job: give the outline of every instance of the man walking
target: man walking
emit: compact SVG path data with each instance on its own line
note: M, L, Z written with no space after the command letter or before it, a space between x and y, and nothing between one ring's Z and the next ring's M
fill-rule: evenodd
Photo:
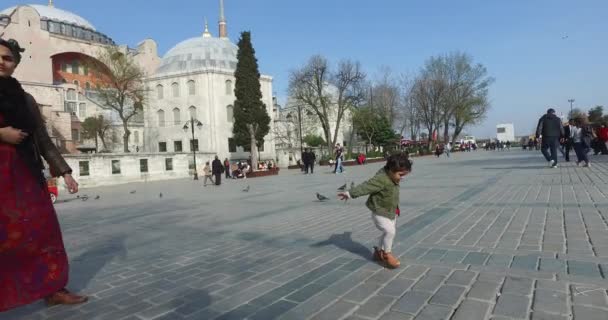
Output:
M560 118L555 115L555 110L551 107L544 116L542 116L539 120L536 133L537 139L539 136L542 140L541 152L548 162L550 167L557 168L557 151L560 139L564 136L564 127L561 122Z
M220 161L218 156L216 154L215 159L212 163L212 172L215 177L215 185L221 185L221 178L223 166L221 161Z
M451 142L448 142L445 146L445 152L447 157L450 158L450 154L452 146Z
M568 124L564 127L564 139L563 137L564 145L564 153L565 161L567 162L571 161L569 156L571 151L573 147L575 130L574 129L574 120L570 119Z

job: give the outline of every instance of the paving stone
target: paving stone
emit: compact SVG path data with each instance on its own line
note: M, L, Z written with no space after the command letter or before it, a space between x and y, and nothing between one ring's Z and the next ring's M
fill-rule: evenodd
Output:
M447 252L447 250L439 249L431 249L425 254L419 258L419 260L424 261L439 261Z
M455 285L468 286L473 280L476 276L477 275L475 272L467 271L463 271L457 270L459 271L454 271L454 273L450 276L446 282L446 284Z
M568 287L567 283L558 281L540 279L542 280L537 280L536 284L536 288L538 289L542 289L546 290L555 291L566 293L568 292Z
M295 302L302 302L307 300L313 296L317 294L323 290L327 288L326 287L318 284L312 283L305 287L304 287L288 296L284 299Z
M318 314L311 318L311 320L332 320L339 319L348 314L354 311L359 306L356 304L340 300L335 303L331 305Z
M519 319L528 319L528 310L530 303L530 298L522 296L510 294L502 294L498 299L497 303L493 312L493 314L500 316L504 316Z
M414 284L414 280L397 278L393 280L378 292L379 295L382 295L396 297L400 297Z
M491 305L491 303L474 300L468 299L463 301L457 309L451 320L485 320Z
M568 311L568 298L566 293L541 289L537 289L534 293L533 307L531 308L535 311L542 311L554 313L566 314Z
M399 278L414 279L419 279L422 275L426 273L429 268L424 266L416 265L412 265L414 266L410 266L398 275Z
M579 276L594 277L601 278L601 274L599 270L599 266L597 264L589 262L570 260L568 260L568 273L575 276Z
M573 303L576 305L585 305L595 307L608 308L608 299L605 287L601 287L590 285L571 285L571 293L573 297Z
M394 303L396 299L392 297L384 296L375 296L371 298L354 313L358 315L371 318L377 318L386 311L387 311L390 306Z
M380 316L379 320L410 320L414 319L412 315L396 312L389 312L387 313L385 313L381 318Z
M607 311L605 310L589 307L583 306L579 306L575 305L573 308L574 320L606 320Z
M455 307L459 301L461 297L465 291L464 287L445 285L440 288L437 292L431 299L429 303L431 304L435 304Z
M413 319L424 320L442 320L449 319L453 311L451 308L443 306L435 305L427 305L422 311L419 315L418 315Z
M468 292L467 297L481 300L490 301L494 302L496 300L497 294L499 290L500 284L491 282L477 281L473 285L470 291Z
M526 256L515 256L512 263L511 268L515 268L529 270L537 270L538 258L538 256L534 255L530 255Z
M531 319L534 320L569 320L571 319L569 315L561 315L549 313L547 313L540 311L534 311L533 310Z
M437 275L427 275L416 283L413 288L413 290L420 291L424 291L433 292L437 290L446 277Z
M502 288L501 293L507 293L519 295L523 295L522 296L531 294L534 286L534 280L532 279L517 277L507 277Z
M346 294L343 298L343 300L351 302L359 303L363 302L376 293L382 286L378 284L374 283L366 283L361 284Z
M559 273L565 273L566 271L566 261L562 260L547 258L542 258L540 259L540 263L539 270L542 271L552 272Z
M463 251L454 251L450 250L441 258L440 262L451 263L460 263L468 253L469 252Z
M317 313L322 309L327 306L335 302L339 298L335 296L324 292L321 293L313 297L305 302L298 305L281 316L279 319L286 320L298 320L309 319L313 315Z
M479 265L483 265L488 257L489 257L489 253L471 252L465 258L462 262L464 264Z
M403 313L408 313L414 315L418 313L429 299L433 293L428 292L416 291L409 291L392 306L391 310Z
M504 254L491 254L487 262L486 263L487 266L491 266L507 268L511 265L511 262L513 258L513 256Z

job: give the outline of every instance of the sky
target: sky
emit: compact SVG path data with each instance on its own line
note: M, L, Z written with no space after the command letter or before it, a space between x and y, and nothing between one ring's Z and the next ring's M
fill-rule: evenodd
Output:
M389 67L395 75L405 74L413 77L429 57L457 51L469 53L476 63L482 63L496 82L490 87L491 110L483 123L465 131L480 137L494 137L497 123L514 123L516 135L526 135L532 132L539 117L551 106L567 115L570 107L568 99L575 99L574 107L585 109L598 105L608 106L608 0L520 0L498 1L476 0L225 0L229 37L237 43L240 31L250 30L261 72L274 77L273 89L282 102L286 98L289 72L303 66L312 55L320 54L336 65L342 58L359 61L372 79L377 78L381 69ZM219 0L176 0L170 1L128 0L54 0L56 7L76 13L89 21L101 32L111 37L117 43L135 47L142 39L151 38L157 42L161 56L179 42L201 34L207 17L212 32L216 37L219 12ZM21 4L47 4L45 0L27 2L16 0L1 0L0 8Z

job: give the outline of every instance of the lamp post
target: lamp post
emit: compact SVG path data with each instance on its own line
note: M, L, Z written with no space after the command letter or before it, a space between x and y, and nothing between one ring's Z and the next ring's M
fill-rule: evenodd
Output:
M568 101L570 104L570 112L569 117L572 117L573 108L573 104L575 101L575 99L569 99Z
M194 146L195 137L194 132L194 126L196 125L197 128L200 129L203 127L203 123L196 119L194 119L191 115L191 119L188 122L184 124L183 129L186 133L190 128L191 130L192 137L191 141L190 146L193 153L194 167L194 180L198 180L198 176L196 158L196 150L198 147L198 142L196 148Z

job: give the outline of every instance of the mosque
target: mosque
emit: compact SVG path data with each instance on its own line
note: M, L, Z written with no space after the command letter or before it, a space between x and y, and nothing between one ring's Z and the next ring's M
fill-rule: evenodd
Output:
M56 7L53 0L44 5L34 4L11 7L0 11L0 37L7 39L14 38L26 49L22 62L15 74L26 90L36 98L47 121L47 128L55 143L66 153L77 153L91 149L91 141L83 138L81 124L87 118L102 114L113 122L113 141L118 141L110 149L114 151L122 151L122 128L115 112L95 98L95 86L100 78L87 68L87 62L94 58L107 46L118 46L123 53L130 54L146 73L146 85L149 94L143 113L129 122L130 139L129 146L132 151L159 153L168 152L176 153L189 152L193 149L209 156L217 154L222 158L245 159L250 154L243 148L235 145L232 140L234 90L237 47L228 37L228 30L224 12L224 1L220 0L219 31L217 37L212 35L206 23L203 33L178 43L161 58L158 54L157 43L152 39L145 39L134 48L118 44L84 18L76 14ZM272 120L276 117L275 105L272 94L272 76L262 75L260 79L263 101ZM274 125L275 121L271 121L271 129L268 137L259 151L261 159L275 159ZM194 140L190 130L184 130L192 118L196 128Z

